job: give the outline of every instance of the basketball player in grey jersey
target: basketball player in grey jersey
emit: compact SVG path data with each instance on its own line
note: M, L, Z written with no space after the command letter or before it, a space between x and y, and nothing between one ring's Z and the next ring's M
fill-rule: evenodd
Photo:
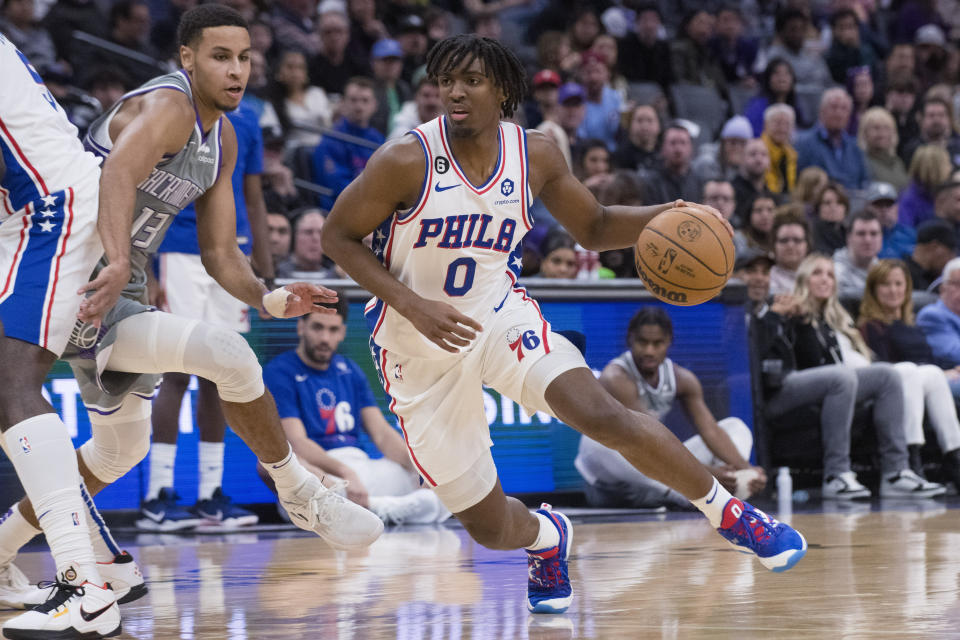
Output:
M232 9L209 3L184 13L178 31L183 71L152 80L126 97L92 126L88 146L106 156L100 187L100 210L132 212L124 229L110 229L104 244L109 255L123 255L127 258L101 262L89 286L95 290L81 310L81 318L91 321L74 332L73 356L84 402L90 408L93 437L78 450L81 473L91 495L96 493L138 463L149 448L149 387L162 372L173 371L199 375L216 383L227 421L251 449L277 485L281 502L297 526L317 533L336 548L365 547L378 537L384 525L375 515L323 487L320 480L300 465L285 439L272 396L265 390L256 356L240 334L160 312L144 305L146 264L173 215L196 197L198 238L203 262L209 274L232 295L279 317L295 317L313 311L336 313L321 304L336 301L335 292L301 282L268 293L237 246L231 177L237 151L234 130L222 113L238 106L248 77L250 41L244 19ZM37 524L26 500L18 506L27 524ZM150 374L147 386L137 374Z
M670 316L661 307L649 306L641 309L632 317L627 330L628 350L609 362L600 376L601 385L628 408L657 416L660 420L680 401L698 435L676 433L687 448L727 489L744 499L765 487L766 476L762 468L750 466L749 459L753 443L752 433L743 421L735 416L716 421L704 401L702 386L693 372L674 363L666 355L674 337ZM617 506L690 508L690 502L677 492L638 471L619 453L584 435L580 442L575 466L587 483L587 498L592 506Z

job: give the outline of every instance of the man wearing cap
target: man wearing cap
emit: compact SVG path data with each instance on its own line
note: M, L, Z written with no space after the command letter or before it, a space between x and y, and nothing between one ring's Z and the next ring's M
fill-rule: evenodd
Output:
M426 24L423 18L419 14L411 13L400 19L396 38L400 45L403 52L403 68L402 77L407 81L414 84L413 79L414 73L425 64L426 54L429 47Z
M352 77L369 73L363 64L352 56L347 55L347 50L350 40L350 24L347 15L341 11L326 11L319 16L317 29L322 39L318 53L309 60L309 76L314 84L321 87L328 94L342 95L348 80Z
M646 203L667 202L679 199L695 202L699 202L702 196L704 181L701 176L692 170L691 163L693 152L693 143L690 131L679 122L671 122L664 131L661 152L662 163L660 167L641 176L645 186L644 198Z
M752 128L748 119L740 115L736 115L729 119L724 125L720 133L719 143L708 143L701 146L696 159L693 163L694 168L699 174L713 179L731 181L739 172L743 161L744 151L747 141L753 137Z
M578 137L582 139L594 138L604 141L611 152L615 149L617 132L619 128L621 99L620 94L609 85L610 71L606 61L599 53L588 51L582 55L582 63L579 75L586 94L586 110L585 117L578 130Z
M373 72L377 105L377 109L369 124L385 135L393 118L400 110L403 103L410 98L412 92L408 84L402 79L403 65L403 51L398 41L387 38L376 41L371 51L371 64Z
M919 136L908 142L904 148L904 161L909 165L916 149L925 144L934 144L944 147L947 151L954 169L960 165L960 137L953 130L951 105L940 97L933 96L925 98L918 114L919 128Z
M578 139L577 132L585 116L585 93L582 87L577 83L569 82L562 85L557 92L557 108L553 111L544 114L545 120L536 128L552 138L557 144L568 165L572 168L572 148Z
M388 139L399 137L420 125L439 116L442 110L442 105L440 101L438 81L434 78L429 78L424 70L414 75L416 91L413 99L407 101L393 119L391 130Z
M873 213L880 222L883 236L883 244L879 255L879 259L905 259L913 250L916 239L916 229L898 222L898 194L896 189L890 184L886 182L872 182L867 191L865 209Z
M535 128L546 118L546 114L552 109L556 109L558 90L562 82L559 74L551 69L542 69L533 76L531 84L532 90L532 96L526 100L523 106L527 128Z
M632 170L653 170L659 161L660 123L659 114L653 106L640 104L634 107L631 112L627 134L621 141L613 157L615 167Z
M914 290L927 290L941 274L946 264L957 255L957 233L953 225L948 220L934 219L921 223L917 229L916 243L911 255L907 256L904 260L908 266Z
M766 143L760 138L756 138L747 141L743 154L743 160L739 168L739 173L731 180L735 193L736 203L735 218L745 222L749 217L749 208L757 196L768 193L766 186L766 175L770 167L770 158Z
M918 77L923 91L935 84L945 81L948 70L949 53L946 47L946 38L941 27L935 24L925 24L916 30L914 38L916 63L915 68Z

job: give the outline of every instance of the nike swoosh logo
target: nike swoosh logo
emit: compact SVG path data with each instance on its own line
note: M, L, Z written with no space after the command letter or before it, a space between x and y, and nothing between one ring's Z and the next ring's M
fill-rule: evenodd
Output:
M165 516L165 512L154 513L147 511L143 511L143 514L152 520L158 523L162 521Z
M444 187L440 187L439 183L435 185L435 191L439 193L447 190L455 188L461 186L460 184L456 184Z
M81 617L86 621L91 621L95 619L108 610L112 607L114 603L109 603L104 607L94 612L89 613L83 609L81 604Z
M302 375L295 375L295 380L298 382L302 382L306 380L308 376L304 374Z
M712 503L714 499L715 499L718 492L718 486L715 486L714 489L713 493L710 498L707 499L706 503L708 504Z
M209 513L200 511L200 515L208 519L218 520L218 521L223 519L223 514L221 510L216 511L218 512L213 513Z

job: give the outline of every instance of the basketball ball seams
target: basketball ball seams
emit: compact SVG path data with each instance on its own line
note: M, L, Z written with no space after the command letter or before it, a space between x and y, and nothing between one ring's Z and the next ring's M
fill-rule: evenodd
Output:
M650 228L649 231L657 235L676 247L680 249L686 254L697 262L713 275L714 275L720 278L725 278L725 272L718 272L708 265L691 251L690 251L689 247L680 244L674 239L665 235L655 228ZM726 263L726 257L724 254L724 259ZM678 285L679 286L686 286L684 285Z
M719 245L724 257L725 265L724 274L728 268L729 270L730 261L727 255L725 244L723 239L712 226L710 223L706 222L698 215L692 213L685 208L679 208L677 211L702 223L713 235ZM707 215L705 213L702 218L707 219ZM651 230L656 231L656 229Z
M640 260L649 271L655 274L657 278L667 284L687 290L692 291L712 291L716 289L718 285L716 285L705 287L695 287L673 281L665 277L655 269L656 267L647 262L644 256L640 255ZM722 276L719 277L723 283Z

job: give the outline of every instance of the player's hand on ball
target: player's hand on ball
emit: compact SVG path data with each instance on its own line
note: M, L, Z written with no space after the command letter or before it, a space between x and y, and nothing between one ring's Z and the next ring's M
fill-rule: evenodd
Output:
M81 301L77 317L83 322L87 322L99 327L105 315L116 303L121 293L130 280L130 265L109 264L98 273L96 277L78 290L78 294L84 295L90 292L94 292Z
M335 309L321 305L337 303L338 298L337 293L324 287L304 282L298 282L286 285L267 294L263 298L263 308L276 318L289 318L301 316L313 312L332 314L336 313Z
M482 326L471 318L459 312L452 306L447 303L427 300L420 300L411 310L406 317L421 333L434 343L446 351L453 353L459 352L459 347L467 347L476 336L476 332L482 331Z
M707 213L716 217L723 225L732 238L735 232L730 224L718 210L711 206L700 203L692 203L678 198L674 203L675 208L689 207Z

